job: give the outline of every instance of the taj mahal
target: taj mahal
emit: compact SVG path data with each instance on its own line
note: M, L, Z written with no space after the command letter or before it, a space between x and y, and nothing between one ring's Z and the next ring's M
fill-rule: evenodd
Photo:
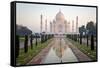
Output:
M55 20L53 20L52 24L53 22L52 32L56 34L65 34L67 31L67 21L66 21L64 16L62 12L60 10L56 15Z
M74 32L75 32L79 31L77 30L78 28L78 16L76 16L76 22L75 24L73 20L71 25L70 22L69 22L66 20L64 15L60 9L57 14L56 14L54 19L51 21L50 22L50 33L62 35L60 34L66 34ZM43 23L43 16L41 14L41 26L40 27L42 33L43 25L42 27ZM45 32L47 32L47 20L46 18L45 25ZM76 27L74 26L76 23Z

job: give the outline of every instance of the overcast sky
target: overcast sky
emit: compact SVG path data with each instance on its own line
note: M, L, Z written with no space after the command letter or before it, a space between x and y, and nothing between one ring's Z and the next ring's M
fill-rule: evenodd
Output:
M37 4L39 5L35 4L21 3L17 3L17 13L16 11L17 16L16 18L17 24L21 25L26 26L34 32L40 32L40 16L42 13L43 17L43 24L44 22L43 28L46 28L44 27L45 23L45 19L47 18L48 31L49 33L49 25L50 21L52 22L56 15L59 11L60 9L61 11L64 15L66 20L69 22L70 22L70 27L72 24L72 20L74 20L74 24L76 20L76 16L78 16L79 21L78 25L79 23L78 27L82 26L80 25L85 25L88 23L86 22L92 21L96 22L96 8L92 7L81 7L71 6L67 6L51 5L45 5Z

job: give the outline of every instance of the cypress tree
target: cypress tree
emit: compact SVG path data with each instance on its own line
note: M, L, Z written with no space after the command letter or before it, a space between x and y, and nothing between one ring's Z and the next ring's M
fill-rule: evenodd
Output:
M87 48L88 46L88 34L87 36Z
M36 43L35 43L37 47L37 34L35 38L36 38Z
M94 37L95 36L91 35L91 50L94 50Z
M32 46L33 41L32 43L33 38L31 34L30 39L31 50L32 48L33 50L33 44Z
M28 49L28 37L29 36L25 35L25 39L24 46L24 52L27 53Z
M19 48L20 42L19 37L20 36L16 35L16 42L15 51L15 55L17 59L19 55Z
M80 44L82 44L82 34L80 34Z
M41 35L41 43L43 43L43 35Z

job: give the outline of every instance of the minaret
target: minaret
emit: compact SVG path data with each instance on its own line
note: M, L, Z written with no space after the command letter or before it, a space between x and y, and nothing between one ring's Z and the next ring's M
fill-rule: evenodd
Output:
M65 21L65 33L67 33L67 21Z
M76 16L76 33L78 33L78 16Z
M70 34L70 22L68 22L67 30Z
M40 24L41 22L40 27L40 33L42 33L43 25L43 17L41 13L40 17L40 21L41 19Z
M52 34L52 22L50 22L50 31Z
M72 20L72 33L74 33L74 20Z
M53 21L53 33L55 33L55 21Z
M45 31L47 34L47 18L45 21Z

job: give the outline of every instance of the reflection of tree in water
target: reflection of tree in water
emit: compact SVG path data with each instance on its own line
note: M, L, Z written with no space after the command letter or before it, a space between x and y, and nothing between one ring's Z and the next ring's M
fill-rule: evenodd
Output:
M64 54L65 49L66 51L67 46L66 45L62 45L62 41L61 43L62 39L60 37L59 41L59 45L57 45L53 46L53 49L58 57L61 59Z

